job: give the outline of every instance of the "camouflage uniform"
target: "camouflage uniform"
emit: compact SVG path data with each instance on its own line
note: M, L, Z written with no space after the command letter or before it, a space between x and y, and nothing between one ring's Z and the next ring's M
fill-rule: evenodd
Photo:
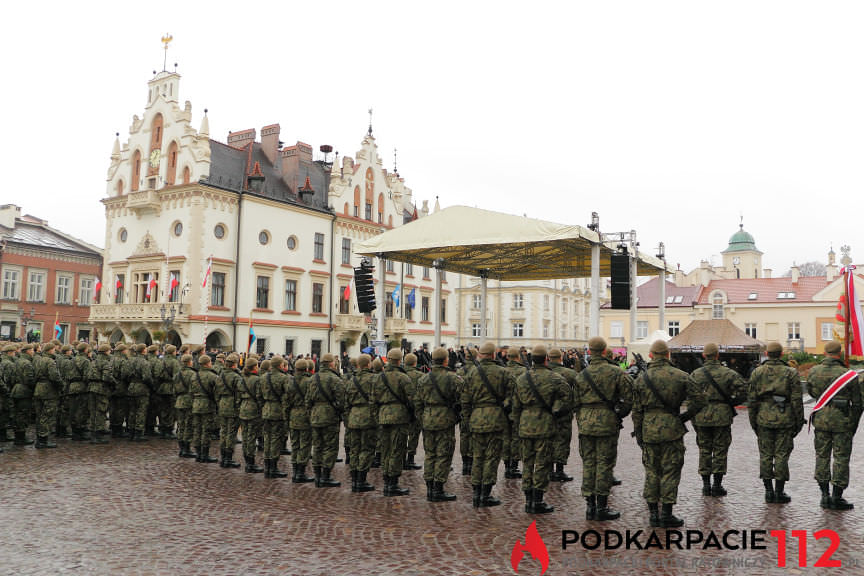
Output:
M263 403L262 412L264 447L265 478L281 478L288 475L278 469L278 462L284 442L283 434L284 430L284 396L291 386L292 377L280 370L281 362L271 362L270 370L263 374L259 381Z
M617 519L617 512L608 508L608 498L611 490L621 419L629 414L633 400L633 383L630 377L618 367L609 363L598 353L592 353L589 365L577 375L574 391L574 398L579 434L579 450L583 471L581 494L587 501L586 519Z
M58 368L62 367L63 372L61 373L66 383L67 392L66 401L68 406L70 422L73 440L86 440L86 432L89 425L89 417L88 396L89 386L90 360L86 354L87 347L85 343L77 356L65 358Z
M192 391L193 384L197 379L197 370L183 362L174 383L175 406L174 404L177 423L177 437L180 450L178 456L189 458L198 456L190 450L194 437L192 421L192 408L193 404ZM187 361L191 361L191 356L187 354Z
M56 364L56 360L53 353L53 348L39 356L34 357L34 371L36 384L33 395L36 418L37 448L48 448L57 446L48 441L49 436L54 433L57 419L58 404L63 383Z
M109 404L109 395L113 388L113 369L108 345L101 345L98 350L91 366L88 382L89 419L89 427L91 434L91 443L106 443L101 437L106 431L106 415Z
M242 449L246 466L245 470L248 474L262 472L263 468L255 464L256 448L256 440L261 434L262 423L261 418L260 380L257 370L257 361L251 362L247 359L242 381L238 382L239 396L240 400L239 415L242 431Z
M344 399L343 382L337 373L327 366L329 362L325 354L320 371L308 380L305 402L309 412L309 420L312 432L312 461L315 474L317 487L333 487L341 484L331 478L331 471L338 455L339 439L339 428Z
M433 502L451 501L457 499L454 495L444 492L444 485L448 478L455 448L455 426L458 420L459 399L458 390L462 387L461 378L439 363L433 350L433 358L436 362L431 371L420 378L414 396L414 405L417 417L422 427L425 457L424 464L424 478L427 488L427 500ZM442 349L445 356L447 351Z
M26 439L26 431L33 422L33 399L35 384L35 357L23 350L15 364L15 382L10 394L13 403L14 411L15 445L25 445L33 442Z
M502 433L502 458L505 463L505 478L510 479L518 479L522 477L521 471L518 468L518 464L521 457L521 443L518 432L519 423L513 419L514 417L512 410L506 420L506 424ZM517 380L528 369L523 363L511 358L506 362L506 368L510 374L514 385Z
M138 344L123 366L124 371L124 378L128 383L129 408L128 427L130 431L130 441L142 441L145 430L147 411L149 403L150 389L152 385L150 365L145 355L140 354L144 349L142 344Z
M7 434L7 428L12 425L12 409L11 390L15 383L15 360L13 354L15 350L14 345L7 345L0 355L0 442L11 441Z
M694 371L691 376L705 396L707 404L693 419L693 424L696 430L699 450L699 460L698 471L703 479L703 495L723 496L727 492L722 486L722 479L727 470L727 458L732 439L731 428L734 415L734 405L746 399L746 383L736 371L725 367L716 358L709 355L702 367ZM717 385L734 404L729 405L723 395L714 386ZM712 473L714 477L714 488L709 484Z
M381 427L381 439L382 469L385 481L384 495L389 496L405 495L409 490L398 487L398 480L402 470L407 442L407 426L414 417L409 391L412 382L398 365L394 365L394 359L389 356L395 352L391 350L388 354L388 363L379 375L379 380L375 384L375 401L379 408L378 421ZM401 359L401 351L395 350L398 354L397 364Z
M129 383L127 379L129 371L128 365L131 361L130 356L124 351L128 350L125 345L116 346L112 361L113 376L115 385L109 398L109 415L112 437L123 437L124 423L131 434L133 426L129 418L129 408L131 401L128 392Z
M378 377L374 374L367 363L359 371L350 375L345 387L345 405L348 412L346 420L346 446L352 478L352 492L359 492L371 491L375 488L366 482L366 477L370 468L377 441L377 408L374 401L375 395L374 387Z
M549 368L554 372L562 376L568 386L562 390L566 396L565 409L561 415L556 418L556 432L553 447L553 456L554 470L549 480L561 482L571 481L574 479L563 471L569 458L573 431L573 390L575 386L577 372L554 360L560 360L561 356L560 350L551 350Z
M54 356L55 363L61 380L57 402L56 417L56 433L58 437L65 438L81 439L80 433L69 434L72 427L73 411L81 408L81 403L78 398L72 398L69 388L70 369L73 361L71 345L63 345ZM79 391L82 386L80 380L75 386ZM84 408L86 409L86 396L85 396Z
M217 408L215 396L215 391L219 377L209 363L200 363L199 367L191 386L193 440L198 456L197 461L205 463L217 462L217 460L209 456L210 440L210 435Z
M312 433L309 418L309 411L306 405L306 397L310 381L311 375L306 372L307 361L299 359L295 362L295 375L285 394L284 401L284 410L289 422L291 435L293 470L292 483L304 483L315 479L306 476L306 468L311 456Z
M473 502L474 507L486 507L500 504L500 500L491 496L491 490L497 480L498 468L501 457L503 434L507 427L514 385L511 373L489 357L490 353L481 347L481 351L485 357L475 365L469 365L466 371L465 383L461 397L463 418L468 420L471 433L473 459L472 472ZM492 354L495 348L490 346Z
M238 393L243 377L238 369L225 366L217 381L216 394L218 415L221 459L219 467L228 468L235 468L241 465L233 460L233 454L237 438L237 432L239 427L238 400Z
M407 426L407 437L406 460L403 469L408 470L419 469L422 467L415 464L415 458L419 442L419 438L422 430L420 418L416 418ZM412 384L411 389L411 398L413 399L416 393L419 381L425 375L422 371L416 368L416 364L412 366L405 364L405 371L411 380Z
M545 358L545 347L537 347L542 349L542 355L535 354L534 369L526 371L516 382L512 399L514 420L519 423L519 434L521 441L523 468L522 486L526 496L526 513L541 513L550 512L555 509L543 502L543 495L548 486L549 476L552 466L552 451L556 429L555 418L559 415L568 399L564 395L565 380L542 363ZM534 392L535 387L540 397Z
M748 414L751 426L757 435L760 458L760 474L766 489L766 502L786 503L791 499L782 491L789 478L789 458L793 449L793 439L804 425L802 389L798 372L784 363L779 357L770 358L755 369L750 376L748 398ZM770 487L773 479L777 481L776 488Z
M157 388L159 429L161 435L166 438L174 438L174 430L176 422L175 411L174 383L181 368L180 362L172 347L167 347L166 352L162 360L163 367L160 381Z
M646 371L640 374L634 385L634 396L632 416L635 436L642 450L642 457L645 473L643 496L649 505L652 526L675 527L683 525L683 521L672 515L672 507L676 503L685 451L683 436L687 431L684 422L704 407L706 402L696 383L684 372L672 366L667 357L660 356L650 362ZM669 354L664 342L661 349L666 351L658 353L652 345L652 354ZM689 403L687 413L678 413L685 400ZM649 378L660 397L656 395L646 383ZM663 515L659 516L657 506L661 502L663 506Z
M816 461L814 478L819 484L823 494L822 508L850 509L852 505L841 501L843 490L849 486L849 466L853 437L857 429L862 412L862 403L860 378L856 377L849 382L822 408L811 416L815 433L814 443L816 455ZM849 370L839 358L826 357L821 364L811 369L808 375L807 384L808 393L814 398L819 398L834 381ZM828 498L828 484L834 484L834 498ZM830 467L833 452L833 475Z

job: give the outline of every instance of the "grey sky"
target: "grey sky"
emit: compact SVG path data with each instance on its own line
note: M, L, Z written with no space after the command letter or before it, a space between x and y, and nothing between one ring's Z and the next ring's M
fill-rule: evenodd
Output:
M224 141L228 132L280 122L282 141L332 145L343 155L354 155L366 130L369 106L374 108L374 132L388 170L397 146L399 171L419 199L439 197L442 206L460 203L567 223L584 224L598 210L603 231L636 230L646 252L664 240L669 262L688 270L723 250L743 213L745 226L765 254L763 264L781 275L793 261L824 260L830 245L850 244L856 261L864 261L864 234L861 227L864 143L862 2L731 1L715 3L686 1L498 2L334 2L153 2L127 7L126 3L17 3L1 40L6 78L3 83L5 185L2 202L13 202L55 226L98 245L104 245L102 198L115 131L125 142L133 113L141 116L152 71L162 69L161 35L174 35L167 62L182 75L180 101L191 100L195 127L208 107L211 137Z

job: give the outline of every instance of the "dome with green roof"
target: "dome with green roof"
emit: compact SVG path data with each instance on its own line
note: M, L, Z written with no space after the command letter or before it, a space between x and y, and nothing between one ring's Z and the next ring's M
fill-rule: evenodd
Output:
M722 253L753 251L754 252L759 252L755 245L755 241L752 235L743 229L743 222L739 226L739 230L730 237L728 247Z

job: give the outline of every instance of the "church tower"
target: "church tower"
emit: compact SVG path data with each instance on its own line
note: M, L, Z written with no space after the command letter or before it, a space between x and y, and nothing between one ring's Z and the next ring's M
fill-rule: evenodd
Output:
M762 264L761 257L763 253L757 249L753 236L744 230L742 221L739 225L739 229L730 237L728 247L722 252L723 258L723 266L729 278L753 279L762 277Z

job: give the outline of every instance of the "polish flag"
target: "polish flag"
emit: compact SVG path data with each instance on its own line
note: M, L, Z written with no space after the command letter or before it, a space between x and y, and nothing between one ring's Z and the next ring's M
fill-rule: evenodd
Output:
M172 273L170 276L169 291L169 293L173 293L175 289L179 286L179 281L175 274Z
M208 261L208 266L205 273L204 279L202 285L203 288L206 288L209 279L211 274L212 266L212 256L211 256Z
M121 278L119 277L117 277L115 288L118 292L123 288L123 284Z
M157 287L157 283L155 279L152 274L148 274L149 281L147 286L146 295L147 299L151 298L152 290Z
M848 316L850 339L849 354L853 356L864 356L864 348L862 340L864 337L864 316L862 312L861 304L855 293L854 274L855 266L851 265L844 268L845 275Z
M351 288L351 283L349 280L348 286L347 284L343 292L343 299L346 300L350 300Z
M100 277L96 277L95 280L95 292L98 296L102 288L102 284L100 279L98 278Z

